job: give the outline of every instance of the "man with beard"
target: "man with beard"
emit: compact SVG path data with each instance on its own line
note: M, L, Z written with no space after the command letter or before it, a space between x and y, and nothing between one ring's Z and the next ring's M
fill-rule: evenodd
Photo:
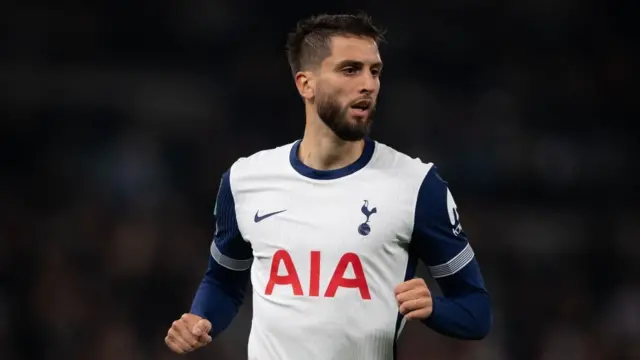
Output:
M433 164L411 158L368 137L379 91L382 62L377 48L383 33L364 15L322 15L302 20L288 38L288 55L297 89L305 104L306 126L302 140L237 160L223 176L214 212L216 228L210 251L209 267L194 298L191 310L173 323L164 341L174 352L184 354L207 344L229 325L241 305L249 278L253 286L253 318L248 348L248 359L283 360L346 359L387 360L395 357L397 338L406 320L415 320L444 335L461 339L482 339L488 334L492 321L490 302L474 253L461 226L456 205L446 183L439 177ZM444 296L432 296L424 280L413 277L418 259L423 261L440 286Z

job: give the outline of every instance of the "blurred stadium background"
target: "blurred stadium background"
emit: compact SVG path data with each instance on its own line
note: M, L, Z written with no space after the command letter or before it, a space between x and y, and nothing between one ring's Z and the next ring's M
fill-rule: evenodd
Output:
M374 137L408 154L435 162L456 196L465 227L478 253L495 305L495 329L487 340L475 344L448 340L419 325L410 324L402 337L400 359L461 360L600 360L640 360L640 206L638 202L638 136L627 123L638 120L638 42L631 37L639 2L445 0L354 3L337 1L276 3L255 0L117 1L48 4L35 2L2 4L0 18L6 31L0 39L0 99L2 172L0 178L0 359L120 360L175 359L162 342L171 321L186 310L206 265L212 229L211 213L220 175L236 158L298 139L303 129L302 105L295 92L283 52L285 34L298 18L315 13L364 9L388 29L388 44L381 48L386 67ZM251 301L247 302L229 331L190 359L245 360Z

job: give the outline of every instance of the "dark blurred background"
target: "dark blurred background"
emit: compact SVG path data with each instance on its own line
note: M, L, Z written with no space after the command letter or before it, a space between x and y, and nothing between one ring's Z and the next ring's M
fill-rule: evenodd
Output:
M638 137L628 123L637 120L638 77L637 42L631 37L640 2L436 0L432 1L285 3L251 0L126 1L118 0L50 5L14 2L0 6L3 34L0 38L0 130L2 165L0 181L0 359L127 360L176 359L162 343L170 322L187 310L207 263L212 232L212 211L220 176L236 158L299 139L304 128L303 107L294 89L284 53L285 34L299 18L316 13L364 9L389 30L382 55L386 65L374 138L424 161L434 161L456 197L464 225L478 254L495 306L495 327L489 338L476 344L449 340L420 325L410 324L401 338L400 359L464 360L625 360L640 359L640 214L637 165ZM189 359L244 360L252 304L249 299L231 328L210 346Z

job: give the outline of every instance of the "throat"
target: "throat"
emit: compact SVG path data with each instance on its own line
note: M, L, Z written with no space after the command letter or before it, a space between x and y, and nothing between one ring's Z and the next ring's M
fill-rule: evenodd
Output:
M304 138L300 144L298 155L301 162L307 166L314 169L323 171L340 169L352 164L358 160L362 154L364 147L364 140L352 142L337 141L337 144L333 141L324 141L314 142L310 139Z

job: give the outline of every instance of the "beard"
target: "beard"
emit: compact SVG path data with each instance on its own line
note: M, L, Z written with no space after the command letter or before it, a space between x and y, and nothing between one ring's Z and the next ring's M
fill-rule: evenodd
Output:
M350 121L348 112L350 107L350 103L345 106L341 106L338 100L334 96L318 92L316 99L317 112L320 118L334 133L338 138L344 141L356 141L361 140L369 135L375 112L375 104L370 107L367 117L362 120Z

